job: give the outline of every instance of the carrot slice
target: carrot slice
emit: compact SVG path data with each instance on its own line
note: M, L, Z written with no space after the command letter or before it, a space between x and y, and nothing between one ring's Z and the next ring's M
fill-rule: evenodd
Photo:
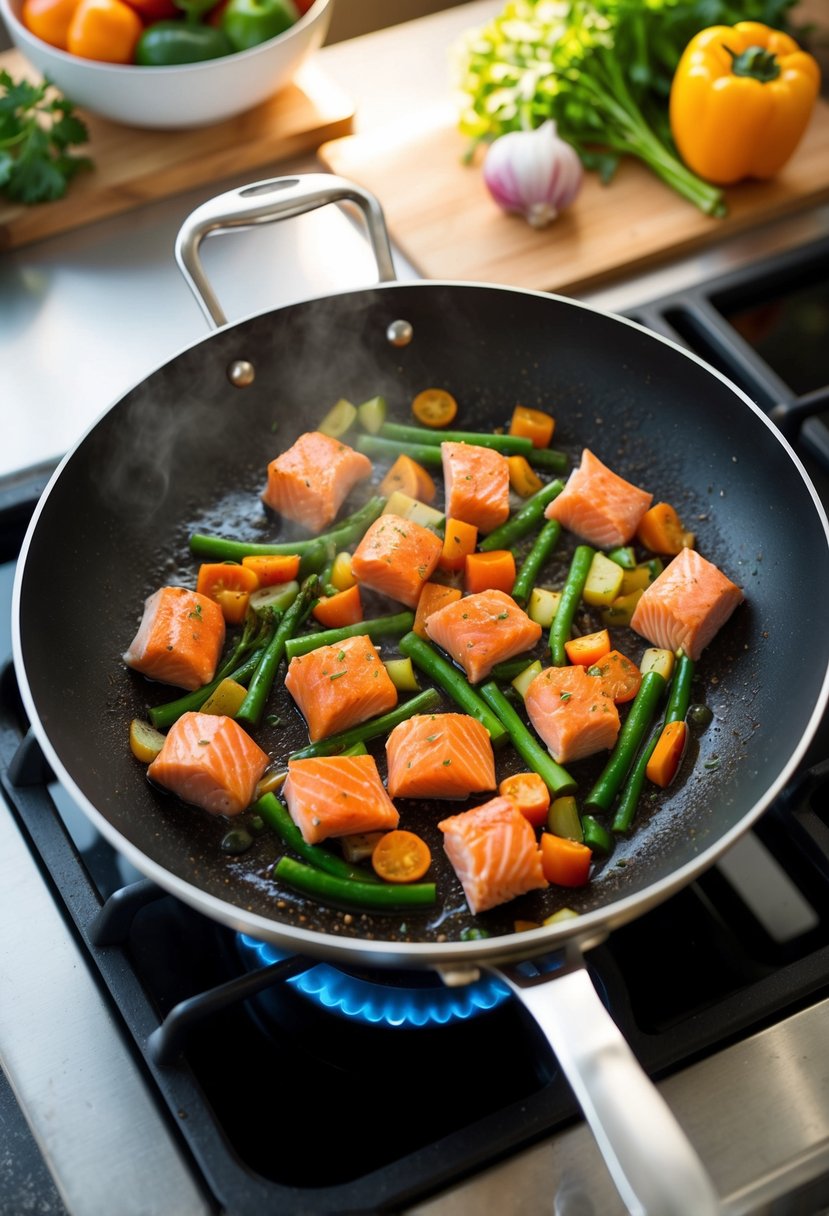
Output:
M684 753L687 737L687 726L685 720L674 720L664 726L646 767L646 775L649 780L664 789L674 780Z
M509 550L490 550L483 552L470 554L466 557L464 583L466 592L472 594L490 590L500 590L510 595L516 576L516 567L513 553Z
M477 527L458 519L448 518L445 525L443 549L438 563L440 568L445 571L457 572L464 569L467 556L475 551L477 543L478 531Z
M435 483L425 468L406 454L400 454L388 471L380 484L380 492L387 496L397 491L404 493L415 499L428 503L434 500L436 492Z
M587 667L596 664L610 652L611 648L610 635L608 629L602 629L593 633L565 641L564 646L568 658L571 664Z
M659 502L646 511L639 524L636 535L640 543L652 552L676 556L682 549L693 545L693 537L686 532L674 507L666 502Z
M356 623L363 620L363 611L359 585L355 584L329 597L321 597L312 609L312 614L316 620L327 628L338 628Z
M428 635L425 629L425 625L430 615L438 609L461 598L463 593L457 588L450 587L437 583L428 582L423 586L418 600L412 630L420 637L428 640Z
M550 802L550 793L548 787L538 773L531 771L514 774L503 779L499 785L499 794L509 798L534 827L538 828L546 823Z
M556 836L548 832L542 832L540 839L542 867L545 876L549 882L559 886L576 887L585 885L589 879L592 851L588 846L566 838Z
M431 388L422 391L416 395L412 402L412 411L416 419L424 425L434 428L443 428L449 425L455 417L458 409L457 402L453 395L446 390L438 388Z
M242 558L242 566L253 571L257 577L259 587L265 587L287 582L297 578L300 564L300 555L288 555L248 556Z
M542 488L542 482L524 456L520 455L507 456L509 471L509 478L511 489L521 497L528 497Z
M549 446L554 432L555 422L552 416L545 412L516 404L513 413L509 430L511 435L529 438L535 448L543 448Z
M633 699L638 691L642 680L642 672L637 665L615 648L588 667L587 674L600 680L603 692L617 704L627 702Z
M426 842L416 834L406 830L396 829L387 833L379 840L372 853L372 865L377 875L385 881L399 883L408 883L419 880L427 871L431 863L431 852Z
M250 594L259 587L258 575L250 568L236 562L220 562L218 563L202 563L199 569L197 580L197 591L218 603L221 608L226 624L237 624L242 621L247 610Z

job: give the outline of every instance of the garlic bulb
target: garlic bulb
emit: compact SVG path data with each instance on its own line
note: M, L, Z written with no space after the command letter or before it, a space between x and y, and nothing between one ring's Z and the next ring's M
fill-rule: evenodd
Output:
M555 122L550 120L534 130L509 132L497 138L488 148L482 167L483 178L492 197L505 211L521 213L533 227L542 228L555 219L559 212L572 203L581 189L583 178L582 164L574 148L558 136Z

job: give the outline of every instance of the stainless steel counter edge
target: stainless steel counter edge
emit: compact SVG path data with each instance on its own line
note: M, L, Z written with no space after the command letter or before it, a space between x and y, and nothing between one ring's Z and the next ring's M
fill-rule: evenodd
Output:
M829 1211L829 999L683 1070L658 1086L712 1176L726 1216L818 1216ZM625 1211L588 1129L583 1123L509 1158L434 1199L410 1209L409 1216L536 1216L542 1210L558 1216L621 1216ZM539 1196L549 1196L540 1209Z
M15 907L15 932L0 932L0 1064L23 1111L65 1206L73 1216L209 1216L211 1210L200 1193L188 1165L134 1061L80 951L11 814L0 805L0 887L4 892L4 907Z

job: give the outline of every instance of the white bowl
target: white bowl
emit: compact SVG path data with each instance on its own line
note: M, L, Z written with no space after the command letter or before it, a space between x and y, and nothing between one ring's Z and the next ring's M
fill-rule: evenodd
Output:
M156 67L110 64L77 57L54 47L33 35L20 21L21 0L0 0L0 11L14 44L29 62L56 85L67 99L86 111L134 127L173 129L202 126L221 121L258 105L290 82L306 58L322 44L329 26L334 0L316 0L306 14L284 33L253 48L216 59L187 65Z

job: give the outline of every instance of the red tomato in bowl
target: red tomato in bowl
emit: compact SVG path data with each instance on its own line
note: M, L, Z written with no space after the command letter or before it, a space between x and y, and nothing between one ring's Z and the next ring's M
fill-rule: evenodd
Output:
M178 16L183 16L182 10L171 0L125 0L129 5L137 12L144 22L148 24Z

